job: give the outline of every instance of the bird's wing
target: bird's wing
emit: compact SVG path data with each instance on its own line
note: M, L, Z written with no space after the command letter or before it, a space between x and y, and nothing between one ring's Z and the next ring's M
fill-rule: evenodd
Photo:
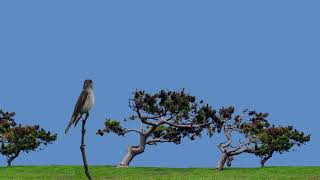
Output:
M80 95L75 106L74 111L72 116L75 116L79 114L79 113L81 114L82 109L85 103L88 96L88 92L84 90L83 90Z
M68 126L65 131L66 134L68 130L72 124L77 123L77 120L78 122L81 116L81 112L84 105L88 96L88 92L84 90L83 90L80 95L75 106L73 113Z

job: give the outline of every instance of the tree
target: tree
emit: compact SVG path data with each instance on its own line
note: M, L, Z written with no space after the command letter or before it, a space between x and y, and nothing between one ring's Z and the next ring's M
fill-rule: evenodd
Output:
M97 134L102 135L112 132L120 136L123 136L128 133L133 132L139 134L139 144L134 146L129 147L127 153L124 157L119 166L128 166L134 157L144 152L147 145L156 145L160 143L169 143L180 144L182 139L185 137L193 140L197 137L201 136L201 132L206 128L208 133L211 137L216 129L220 130L222 124L216 115L216 111L211 108L208 104L204 104L203 101L196 102L196 98L184 92L184 90L180 91L169 91L161 90L160 92L152 94L138 90L132 93L133 97L129 99L129 106L133 112L131 116L124 120L140 121L141 127L136 129L130 129L123 127L119 121L108 119L105 122L105 128L98 130Z
M310 135L304 136L304 134L295 129L292 128L292 126L284 127L275 127L275 125L270 125L267 119L269 115L268 113L258 113L254 111L250 111L246 110L240 115L234 115L234 107L229 107L220 109L219 114L223 122L223 132L227 140L227 141L218 145L219 148L222 154L217 166L217 170L223 170L224 165L228 159L228 163L231 167L231 162L235 156L244 153L249 153L257 155L261 158L261 164L265 165L263 164L271 157L274 152L278 152L280 153L288 151L295 145L299 146L310 140ZM233 144L234 134L238 133L240 136L238 143Z
M33 126L26 125L24 126L20 124L16 124L13 118L15 113L4 112L0 111L0 140L1 146L0 150L1 154L7 157L7 166L11 166L13 160L19 156L22 151L28 153L32 151L36 151L38 149L51 143L57 139L57 135L53 134L49 131L46 131L38 125L31 125Z
M304 133L299 131L291 126L281 127L282 126L276 127L274 125L271 127L267 128L260 138L260 143L258 147L257 145L257 150L255 153L256 156L260 157L260 163L261 167L264 167L265 163L272 157L273 153L278 153L282 154L282 153L290 151L295 145L300 146L304 144L309 141L310 141L310 135L304 135Z

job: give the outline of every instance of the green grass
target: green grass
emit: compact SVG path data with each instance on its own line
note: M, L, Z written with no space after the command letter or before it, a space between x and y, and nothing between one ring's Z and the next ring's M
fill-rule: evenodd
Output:
M261 179L272 180L288 180L286 179L295 180L320 180L320 167L276 167L254 168L228 168L221 172L217 172L214 168L164 168L142 167L117 168L109 166L90 166L90 171L95 180L109 179L110 180L227 180L231 179L244 180L257 180ZM28 179L41 180L52 179L57 180L86 179L84 175L82 166L18 166L14 167L0 167L0 180L13 179L30 180Z

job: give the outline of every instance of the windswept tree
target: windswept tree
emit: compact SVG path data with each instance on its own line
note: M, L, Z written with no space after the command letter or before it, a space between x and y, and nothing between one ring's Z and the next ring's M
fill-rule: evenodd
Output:
M282 153L290 151L294 146L298 146L298 147L304 144L309 141L310 141L310 135L304 135L304 133L299 131L291 126L281 127L282 126L277 127L273 126L266 129L259 138L260 142L256 149L255 154L256 156L260 157L260 163L261 167L264 167L265 163L271 158L274 153L278 153L282 154Z
M57 139L57 135L53 134L49 131L46 131L38 125L34 125L30 126L28 125L24 126L20 124L16 124L13 118L15 113L4 112L0 111L0 141L1 145L0 152L3 155L7 157L7 166L11 166L13 160L19 156L22 151L27 153L41 149L45 146L51 143Z
M184 90L180 91L171 91L161 90L160 92L152 94L138 90L132 93L133 97L129 99L129 106L133 112L125 121L130 120L140 122L140 127L135 129L126 128L121 125L121 122L109 119L105 120L105 128L98 130L97 134L101 135L112 132L120 136L124 136L128 133L133 132L139 134L139 144L134 146L129 147L127 153L124 157L119 166L128 166L134 157L144 152L147 145L156 145L160 143L170 143L179 144L184 137L194 140L196 137L200 136L204 129L207 129L208 134L211 136L215 130L219 130L222 125L219 118L216 115L216 111L202 101L197 102L195 97L184 92Z
M240 115L234 115L234 107L229 107L227 108L221 108L219 114L223 122L223 132L225 136L227 141L218 145L219 148L222 154L217 166L217 170L223 170L226 161L228 161L228 166L231 166L231 162L235 156L244 153L249 153L257 155L261 158L261 165L263 166L266 161L271 158L273 153L276 152L282 153L288 151L295 145L299 146L310 140L310 135L305 136L302 132L292 128L292 126L284 127L275 127L274 125L270 125L267 119L269 115L268 113L258 113L254 111L250 111L246 110ZM240 136L237 142L234 142L237 137L235 135L237 134Z

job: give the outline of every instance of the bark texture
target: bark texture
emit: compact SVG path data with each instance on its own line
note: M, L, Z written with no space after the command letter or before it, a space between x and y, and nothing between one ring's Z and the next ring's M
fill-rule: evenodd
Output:
M223 153L222 152L221 157L216 168L219 172L220 171L223 170L225 162L226 162L228 156L227 153Z
M147 135L141 134L140 133L140 138L139 145L135 146L133 146L129 147L127 153L119 165L119 167L127 167L129 166L131 161L132 161L134 157L144 152L146 144L147 137L145 136Z

